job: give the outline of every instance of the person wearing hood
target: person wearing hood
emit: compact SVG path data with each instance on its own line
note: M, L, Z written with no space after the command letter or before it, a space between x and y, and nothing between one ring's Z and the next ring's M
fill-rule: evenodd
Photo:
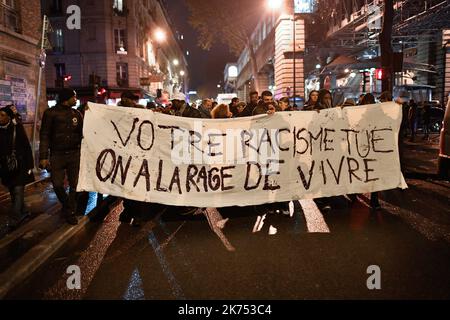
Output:
M23 126L20 122L16 120L16 115L10 105L0 109L0 176L2 184L8 188L10 193L12 204L9 222L9 226L13 228L19 225L29 214L25 211L24 198L24 193L25 185L34 181L34 177L32 173L34 166L33 157L31 147Z

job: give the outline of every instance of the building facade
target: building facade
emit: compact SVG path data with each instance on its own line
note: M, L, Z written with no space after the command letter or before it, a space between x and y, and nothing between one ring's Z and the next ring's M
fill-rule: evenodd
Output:
M171 97L185 91L189 78L186 59L179 43L179 36L173 28L163 2L159 0L42 0L43 13L50 17L53 32L50 37L53 48L48 54L46 73L49 100L53 99L54 94L62 87L69 86L76 89L82 100L95 100L114 104L124 90L131 90L142 98ZM67 19L71 16L67 12L67 8L75 3L81 10L81 29L70 29L67 24Z
M360 93L370 92L376 95L381 94L381 79L384 75L381 67L380 35L383 25L383 15L385 2L381 0L364 0L354 1L332 0L318 0L320 17L326 30L320 50L312 50L321 68L313 70L307 74L307 91L322 86L335 91L339 100L343 100L347 96L357 97ZM443 103L448 95L448 70L450 66L446 60L446 31L450 26L450 2L443 0L414 0L398 1L394 0L394 18L392 39L394 76L394 96L415 99L421 101L435 100Z
M258 72L253 75L249 50L245 49L239 57L237 87L240 99L248 99L248 92L255 89L255 78L259 83L259 90L271 90L277 98L284 96L294 97L300 106L311 90L325 88L332 91L338 104L348 97L354 98L365 92L380 94L382 85L381 56L379 39L383 24L384 0L288 0L285 9L266 14L256 27L251 37L253 45ZM394 96L414 98L420 101L435 100L445 104L449 93L450 70L449 57L450 2L446 0L394 0L394 16L392 45L394 53L393 59L394 73Z
M25 128L30 138L31 136L35 114L39 65L38 60L40 53L39 46L41 34L40 30L42 25L41 16L35 12L40 12L40 0L0 0L0 105L2 106L14 103L22 116ZM45 108L45 85L43 84L41 88L42 92L40 104L41 111Z
M306 32L311 23L308 14L289 1L286 6L277 11L267 12L257 25L251 37L255 59L257 73L253 75L252 68L251 54L247 48L242 52L238 60L238 73L237 86L240 99L247 99L250 92L254 90L261 92L267 90L272 91L277 99L284 97L290 97L292 101L301 105L305 94L305 55L307 39ZM254 83L258 83L258 88Z

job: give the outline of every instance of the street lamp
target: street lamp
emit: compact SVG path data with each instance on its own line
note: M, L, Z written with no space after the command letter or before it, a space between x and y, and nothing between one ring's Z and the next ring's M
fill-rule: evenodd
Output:
M283 4L283 0L268 0L267 4L268 8L270 8L272 10L277 10L281 8Z
M158 29L156 30L154 35L157 42L161 43L165 41L166 39L166 34L162 29Z
M182 78L185 74L185 71L181 70L180 72L180 76L182 76Z
M178 59L174 59L173 62L174 65L177 66L179 65L179 60Z

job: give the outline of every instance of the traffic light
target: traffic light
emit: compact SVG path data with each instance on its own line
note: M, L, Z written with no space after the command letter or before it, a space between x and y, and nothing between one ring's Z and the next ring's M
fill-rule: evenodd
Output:
M64 78L64 82L67 82L71 80L72 79L72 75L65 75Z
M382 69L376 69L375 71L376 79L379 80L383 80L384 78L384 70Z
M105 88L100 88L100 90L98 90L98 95L102 96L103 95L107 92Z

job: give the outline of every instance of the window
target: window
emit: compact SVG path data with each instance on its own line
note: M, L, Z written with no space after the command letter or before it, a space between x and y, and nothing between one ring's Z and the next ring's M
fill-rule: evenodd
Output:
M16 1L14 0L0 0L0 4L1 8L0 13L0 25L2 25L9 29L13 30L16 32L20 32L20 17L19 13L16 9Z
M127 47L126 30L124 29L116 29L114 30L115 38L115 51L118 53L122 53L120 52L126 53L127 51Z
M55 38L54 47L53 51L56 53L63 53L64 51L64 45L63 30L61 29L56 29L55 34Z
M114 0L113 7L117 12L123 12L124 7L123 2L123 0Z
M53 3L53 7L55 12L61 13L62 11L62 0L54 0Z
M66 70L65 65L64 63L57 63L56 65L55 63L56 74L56 78L59 79L63 79L66 74Z
M1 0L1 3L7 7L11 9L15 9L15 0Z
M120 87L128 87L128 63L118 63L116 64L117 80L117 85Z

